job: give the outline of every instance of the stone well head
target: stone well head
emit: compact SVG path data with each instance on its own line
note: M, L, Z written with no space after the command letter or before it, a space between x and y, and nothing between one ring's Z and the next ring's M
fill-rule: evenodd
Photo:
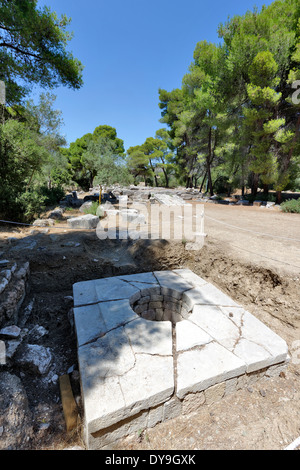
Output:
M191 310L182 300L182 294L176 290L168 288L167 290L157 288L157 287L142 289L140 298L136 300L134 295L130 300L130 305L134 312L142 318L151 321L170 321L175 324L187 318L191 312Z
M159 271L86 281L74 285L74 315L78 345L78 357L84 413L84 439L89 449L100 449L133 432L155 426L159 422L178 416L193 405L198 409L199 401L203 404L216 384L221 387L222 393L235 387L242 375L246 385L254 374L273 374L288 364L288 348L286 342L223 292L188 269L179 269L172 271Z

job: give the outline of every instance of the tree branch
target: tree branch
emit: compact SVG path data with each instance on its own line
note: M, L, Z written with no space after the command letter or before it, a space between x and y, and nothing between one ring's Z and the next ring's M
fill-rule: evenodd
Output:
M6 47L12 49L18 53L23 55L32 57L40 61L42 61L47 60L33 53L21 49L17 46L15 46L9 43L3 42L1 44L0 42L0 47Z

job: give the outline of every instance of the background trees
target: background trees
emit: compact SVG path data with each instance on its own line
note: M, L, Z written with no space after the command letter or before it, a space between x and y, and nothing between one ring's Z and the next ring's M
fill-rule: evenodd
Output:
M196 44L192 63L182 78L181 87L170 91L159 89L160 123L165 125L142 143L125 150L123 140L118 137L116 128L101 124L92 132L85 134L67 147L62 131L63 121L61 113L55 109L55 96L50 93L42 94L38 103L24 101L33 83L50 89L60 84L77 90L82 84L82 64L66 49L72 36L68 32L69 19L64 15L60 18L48 8L39 9L36 0L0 0L0 79L6 83L7 106L1 106L2 126L0 131L0 212L2 217L32 217L50 200L55 203L63 193L62 186L72 185L87 190L95 184L125 184L142 181L153 186L175 186L198 187L201 192L230 194L235 188L240 188L243 195L250 187L252 199L257 197L259 189L263 189L266 198L270 189L276 192L277 202L281 202L282 191L289 189L300 189L300 62L300 6L298 0L275 0L270 6L228 19L218 30L220 42L215 44L202 41Z
M81 87L83 65L66 49L71 37L67 30L70 20L64 15L60 18L48 8L38 9L36 0L0 0L0 78L6 85L6 106L0 104L2 120L0 130L0 217L11 217L15 220L32 217L42 209L49 198L43 189L48 190L48 196L54 183L57 185L69 178L67 174L67 161L60 149L66 142L61 134L62 118L61 113L53 108L56 96L49 94L42 94L39 103L35 105L32 101L25 103L25 98L35 83L45 88L51 88L61 85L77 89ZM58 198L64 193L59 188L54 188Z
M261 11L248 12L243 16L236 16L219 26L220 44L210 44L205 41L198 43L194 52L194 60L182 82L182 88L171 91L159 90L159 106L162 111L161 122L167 125L175 156L175 171L187 187L204 180L200 185L212 193L221 179L226 183L222 189L249 186L253 197L257 195L258 187L263 187L266 195L270 187L277 191L277 201L281 201L281 191L295 185L299 171L299 137L300 129L299 104L295 104L292 99L294 82L299 79L300 49L300 10L298 0L278 0Z
M172 161L173 155L170 149L170 137L168 131L165 129L160 129L156 132L155 137L148 137L142 145L131 147L127 150L127 164L130 172L134 178L141 177L144 179L145 184L149 183L155 185L156 187L161 186L169 187L170 179L174 169Z
M71 144L68 149L62 149L62 153L67 159L69 163L69 169L72 180L87 190L95 184L101 183L101 179L100 175L102 174L102 184L108 184L107 169L111 168L112 175L110 184L117 182L117 174L120 178L120 182L125 179L127 181L129 177L129 173L125 171L125 152L123 140L117 137L117 132L115 128L107 125L102 125L95 128L94 132L86 134Z

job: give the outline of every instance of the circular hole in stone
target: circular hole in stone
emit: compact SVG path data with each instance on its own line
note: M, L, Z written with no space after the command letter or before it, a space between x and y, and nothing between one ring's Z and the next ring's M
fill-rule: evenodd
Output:
M164 290L168 292L166 294L162 293L162 289L155 287L141 290L141 297L137 300L130 301L131 306L135 313L145 320L154 321L170 321L175 324L183 320L189 316L190 312L187 306L182 301L182 295L179 296L178 292L169 288Z

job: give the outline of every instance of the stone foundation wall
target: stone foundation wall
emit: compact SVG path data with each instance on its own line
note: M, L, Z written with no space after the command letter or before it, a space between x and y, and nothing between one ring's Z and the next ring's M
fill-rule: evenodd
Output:
M28 262L22 265L12 261L7 260L7 262L2 261L0 268L0 328L9 323L13 324L17 323L18 315L21 306L29 289L29 280L30 270Z
M175 395L170 399L164 403L155 407L142 411L136 415L113 425L96 433L88 434L86 428L84 430L84 440L90 450L113 450L120 440L124 438L135 438L137 434L154 427L158 424L168 420L176 418L182 415L187 415L197 412L201 406L208 406L221 400L225 397L229 395L251 386L258 382L273 377L277 377L288 368L288 363L284 362L267 368L260 371L236 377L212 386L203 391L195 393L189 393L181 400Z

